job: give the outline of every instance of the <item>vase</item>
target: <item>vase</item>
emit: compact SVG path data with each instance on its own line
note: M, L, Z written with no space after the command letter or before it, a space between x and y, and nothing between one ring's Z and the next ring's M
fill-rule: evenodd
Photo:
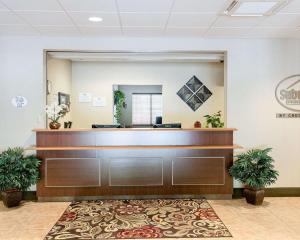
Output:
M4 205L9 208L11 207L15 207L19 205L19 204L22 199L22 192L19 190L6 190L8 191L4 191L1 193L3 202Z
M194 124L194 128L201 128L201 123L198 121L197 120Z
M264 189L254 189L249 187L245 187L244 191L244 195L246 199L247 203L255 205L262 205L264 199L265 191Z
M50 129L56 129L56 130L60 128L61 124L57 122L50 122L49 125Z

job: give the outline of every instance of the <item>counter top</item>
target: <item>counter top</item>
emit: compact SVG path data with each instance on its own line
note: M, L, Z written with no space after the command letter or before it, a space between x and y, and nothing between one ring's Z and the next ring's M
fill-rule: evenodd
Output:
M26 149L27 150L48 151L55 151L66 150L64 151L71 150L102 150L123 149L181 149L200 150L204 150L225 149L241 149L242 147L238 145L234 144L235 145L224 145L204 146L197 146L193 145L179 146L87 146L57 147L40 147L32 146Z
M70 129L66 129L62 128L62 129L55 130L47 129L33 129L34 132L88 132L107 131L209 131L214 132L212 131L222 132L233 131L237 131L237 129L235 128L86 128Z

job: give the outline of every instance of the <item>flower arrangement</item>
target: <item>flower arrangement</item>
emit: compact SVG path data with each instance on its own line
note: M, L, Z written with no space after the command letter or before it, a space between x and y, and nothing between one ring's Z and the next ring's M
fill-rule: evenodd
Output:
M49 127L52 129L58 129L60 126L59 119L65 116L69 111L69 109L67 105L63 104L60 105L55 102L54 102L49 105L46 105L45 111L46 111L48 119L50 119Z

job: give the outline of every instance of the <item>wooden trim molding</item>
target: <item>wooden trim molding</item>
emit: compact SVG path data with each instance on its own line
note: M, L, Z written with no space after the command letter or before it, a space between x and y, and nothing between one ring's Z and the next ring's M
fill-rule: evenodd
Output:
M283 187L281 188L266 188L265 191L265 196L268 197L300 197L300 187ZM26 200L36 201L37 199L36 191L26 191L24 192L23 193L23 199ZM232 194L234 200L235 199L243 198L243 188L234 188L233 195ZM107 196L107 199L116 199L116 196ZM97 195L92 197L88 197L87 199L97 199ZM148 196L144 198L150 198L153 196ZM160 198L167 198L164 196L160 196ZM142 196L138 196L139 199L142 199ZM211 198L207 196L207 200ZM1 194L0 196L0 201L1 199ZM65 201L70 201L66 199Z
M217 146L219 145L209 146L192 146L194 145L186 146L150 146L152 145L146 146L135 146L137 145L129 146L86 146L66 147L39 147L33 146L26 148L26 150L47 151L57 151L64 150L62 151L75 150L107 150L128 149L137 149L135 150L142 149L173 149L200 150L204 150L225 149L239 149L243 148L239 145L234 144L236 145L223 145Z
M237 129L235 128L94 128L96 129L88 128L69 129L65 129L63 128L61 129L56 130L46 129L34 129L31 131L38 132L90 132L109 131L212 131L216 132L233 131L237 131Z
M265 188L265 197L300 197L300 187L283 187L281 188ZM242 198L244 197L243 192L244 188L234 188L233 194L233 198Z

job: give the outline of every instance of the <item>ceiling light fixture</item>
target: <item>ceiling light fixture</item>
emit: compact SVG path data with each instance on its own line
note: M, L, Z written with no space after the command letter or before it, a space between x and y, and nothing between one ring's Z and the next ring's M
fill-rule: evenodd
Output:
M224 14L235 17L235 16L242 17L259 17L271 15L278 11L281 8L286 5L289 1L287 0L234 0L224 12Z
M92 22L101 22L104 20L100 17L89 17L89 19L88 20Z

